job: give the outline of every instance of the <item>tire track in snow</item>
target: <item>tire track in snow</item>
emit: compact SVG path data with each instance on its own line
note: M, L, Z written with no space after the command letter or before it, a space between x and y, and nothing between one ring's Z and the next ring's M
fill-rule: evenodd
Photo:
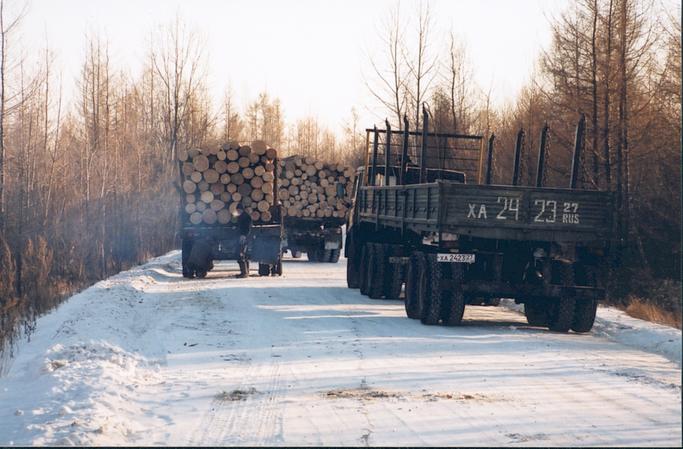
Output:
M284 442L278 397L281 393L280 364L258 365L252 363L242 378L246 379L239 386L226 394L215 396L210 405L210 410L205 413L197 430L201 435L190 440L189 445L203 446L242 445L248 444L265 445Z

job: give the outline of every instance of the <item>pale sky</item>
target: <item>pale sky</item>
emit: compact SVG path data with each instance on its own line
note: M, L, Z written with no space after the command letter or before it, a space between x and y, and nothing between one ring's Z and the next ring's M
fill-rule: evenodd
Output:
M85 54L85 36L87 32L97 32L109 39L112 64L116 68L128 67L134 76L140 71L147 48L150 34L179 14L188 26L199 31L205 40L209 64L209 85L218 105L228 82L232 85L240 105L253 99L263 89L280 98L288 122L311 115L338 133L354 105L361 116L361 128L382 122L387 113L378 108L364 82L372 73L368 66L368 54L381 54L378 30L394 4L394 0L305 0L185 0L32 0L23 24L22 40L30 50L43 48L46 36L57 57L57 66L63 70L65 94L71 94ZM568 0L436 0L429 2L435 21L434 36L445 36L451 28L466 46L474 71L475 81L483 88L491 87L495 104L500 105L512 99L528 78L540 49L550 43L549 17L558 15L568 5ZM403 16L408 20L417 7L416 2L404 0L401 4ZM434 41L434 50L446 43Z

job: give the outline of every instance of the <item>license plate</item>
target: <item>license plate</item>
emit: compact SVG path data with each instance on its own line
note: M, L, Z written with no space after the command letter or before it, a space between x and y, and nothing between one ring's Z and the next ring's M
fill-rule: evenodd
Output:
M332 250L341 248L340 247L340 243L338 242L325 242L324 248L327 250Z
M475 254L457 253L438 253L437 256L437 262L467 263L471 264L475 262Z

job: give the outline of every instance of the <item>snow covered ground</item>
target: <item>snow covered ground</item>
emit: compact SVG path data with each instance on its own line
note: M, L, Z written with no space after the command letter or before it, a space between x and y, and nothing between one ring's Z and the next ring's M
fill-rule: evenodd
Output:
M594 334L555 334L526 324L523 315L509 308L468 307L463 327L424 326L405 317L402 302L371 300L346 287L344 259L336 265L287 260L283 278L236 279L236 264L222 263L204 280L183 280L177 251L110 278L71 298L55 312L40 319L30 342L22 344L8 374L0 380L0 445L466 445L581 446L588 445L681 446L681 331L633 319L614 309L601 309Z

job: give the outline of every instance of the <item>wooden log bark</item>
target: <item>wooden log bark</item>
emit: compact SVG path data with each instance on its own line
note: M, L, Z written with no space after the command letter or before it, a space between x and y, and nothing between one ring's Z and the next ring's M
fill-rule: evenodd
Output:
M204 155L198 155L193 158L193 165L196 171L203 172L209 168L209 162L208 158Z
M223 224L234 222L233 214L240 203L244 206L244 210L256 221L265 222L272 221L271 209L281 195L289 196L288 182L284 183L284 194L275 191L275 160L278 153L261 141L255 141L250 145L240 145L236 142L230 142L203 150L195 149L189 150L181 163L181 171L184 178L182 185L184 193L184 210L191 224L212 225L216 223ZM288 203L284 214L291 208L293 213L298 214L308 205L296 203L296 207ZM294 168L292 175L300 184L301 166L289 164ZM283 162L278 166L285 167Z
M190 194L195 192L197 188L197 184L191 180L187 180L183 182L183 189L185 193Z

